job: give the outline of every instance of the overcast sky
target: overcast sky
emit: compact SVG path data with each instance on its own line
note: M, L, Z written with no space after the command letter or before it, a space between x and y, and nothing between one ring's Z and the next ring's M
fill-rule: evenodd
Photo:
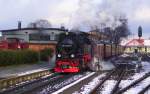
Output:
M107 15L114 15L113 13L123 13L128 18L129 28L133 34L134 33L137 37L137 29L140 24L143 28L143 35L146 39L150 37L150 31L149 33L150 27L150 0L0 0L0 30L5 29L17 28L17 21L22 21L23 26L25 27L30 22L32 22L38 19L47 19L52 25L56 27L61 27L59 26L64 25L68 28L71 28L77 24L83 27L83 29L86 23L84 25L79 23L86 22L88 23L86 24L92 24L96 22L97 21L95 14L99 13L100 12L107 11ZM111 10L112 13L110 13ZM85 20L89 19L88 20L88 21Z

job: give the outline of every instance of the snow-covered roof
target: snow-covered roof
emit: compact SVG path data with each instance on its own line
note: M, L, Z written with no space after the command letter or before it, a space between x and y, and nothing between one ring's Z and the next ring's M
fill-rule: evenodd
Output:
M150 40L146 39L131 39L133 40L129 40L123 43L121 43L125 46L150 46Z
M132 40L125 44L125 46L144 46L144 39L132 39Z
M146 46L150 46L150 40L146 39L148 40L144 40L144 45Z

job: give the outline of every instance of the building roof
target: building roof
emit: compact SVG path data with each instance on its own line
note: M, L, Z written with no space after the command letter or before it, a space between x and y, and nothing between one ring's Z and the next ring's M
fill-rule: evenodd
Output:
M65 31L69 31L67 29L57 28L25 28L17 29L19 28L15 29L10 29L4 30L0 30L0 32L8 32L13 31L11 32L15 31L26 30L52 30Z
M150 40L146 39L148 40L144 40L144 45L146 46L150 46Z
M126 46L150 46L150 40L140 39L131 39L133 40L129 40L125 45Z

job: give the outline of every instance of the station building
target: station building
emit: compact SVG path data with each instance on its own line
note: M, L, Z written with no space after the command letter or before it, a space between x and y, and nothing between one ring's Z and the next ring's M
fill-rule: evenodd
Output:
M125 53L134 53L135 51L136 50L141 53L150 53L150 40L148 39L131 39L133 40L129 40L125 45Z
M19 24L17 29L13 29L3 30L0 31L2 34L3 39L9 41L13 41L13 39L17 39L16 38L20 40L20 41L27 42L29 44L29 48L35 50L41 50L45 48L51 48L55 50L55 47L57 43L58 35L59 34L63 32L67 31L64 27L58 28L39 28L35 26L36 27L30 28L21 28L21 27Z

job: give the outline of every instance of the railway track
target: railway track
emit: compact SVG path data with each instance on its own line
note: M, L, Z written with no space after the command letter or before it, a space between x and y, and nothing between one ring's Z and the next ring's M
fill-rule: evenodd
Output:
M127 71L121 70L120 71L118 74L117 72L118 76L115 80L117 81L114 86L111 90L112 91L108 94L121 94L125 93L125 92L138 84L141 84L139 83L143 81L147 78L150 77L150 72L146 73L145 75L131 83L131 84L121 89L120 87L119 89L119 85L121 81L122 79L123 81L123 79L127 74L128 76ZM119 70L115 70L113 71L105 76L106 77L102 79L99 85L98 85L89 93L92 94L99 94L100 92L105 86L103 86L105 82L106 82L110 79L112 79L112 76L117 73L115 72ZM143 88L138 94L143 94L150 89L150 84L149 84Z
M124 88L123 88L115 93L118 94L122 94L128 90L135 86L146 79L146 78L150 77L150 72L146 73L145 75L138 79L133 82L129 85ZM146 92L150 87L150 83L149 85L144 88L144 89L139 92L139 94L144 94L144 92Z
M62 88L63 87L68 85L74 82L75 81L80 79L86 75L86 73L80 73L76 74L72 74L70 75L62 74L50 74L40 78L36 79L33 80L25 83L13 86L11 86L5 90L5 89L1 91L0 90L0 94L45 94L45 92L48 93L52 93ZM135 86L145 79L149 77L150 77L150 72L147 73L142 77L132 83L126 87L125 87L121 89L120 90L119 85L122 79L124 79L127 74L128 76L127 71L126 71L122 69L117 69L119 68L115 69L109 73L100 80L100 84L95 87L91 92L90 90L90 94L95 94L99 93L99 89L102 89L104 85L104 83L108 81L109 80L114 79L117 81L114 84L114 86L109 94L122 94L131 88ZM138 94L143 94L150 88L150 84L144 87Z
M150 84L148 85L137 94L143 94L150 89Z
M123 79L123 75L124 76L126 71L125 70L121 70L117 78L117 81L115 85L110 94L115 94L118 89L119 91L119 85L122 79Z
M56 74L53 74L49 76L44 77L39 79L28 82L18 86L8 89L4 91L0 92L0 94L31 94L32 92L33 91L40 88L41 87L42 87L50 83L52 83L58 80L59 79L61 79L65 76L63 74L59 74L55 73Z
M102 90L104 83L111 79L115 79L117 81L114 85L113 89L111 90L110 94L116 94L116 93L119 89L119 85L121 81L125 75L126 74L126 70L122 69L119 69L117 68L115 69L111 72L106 75L101 81L90 93L91 94L97 94L101 91L99 90Z
M31 94L50 94L54 93L55 94L54 92L55 92L63 88L64 87L65 87L71 84L80 79L81 79L87 75L91 74L91 72L85 72L81 73L69 74L65 74L64 77L59 78L54 81L52 81L46 84L41 87L39 87L29 92Z
M76 81L89 74L91 73L89 72L83 72L83 73L67 74L52 73L49 75L47 75L43 77L36 79L35 79L31 81L27 81L24 83L18 85L14 85L8 88L1 91L0 90L0 94L45 94L45 92L48 93L52 93L62 88L63 87L68 85L75 81Z

